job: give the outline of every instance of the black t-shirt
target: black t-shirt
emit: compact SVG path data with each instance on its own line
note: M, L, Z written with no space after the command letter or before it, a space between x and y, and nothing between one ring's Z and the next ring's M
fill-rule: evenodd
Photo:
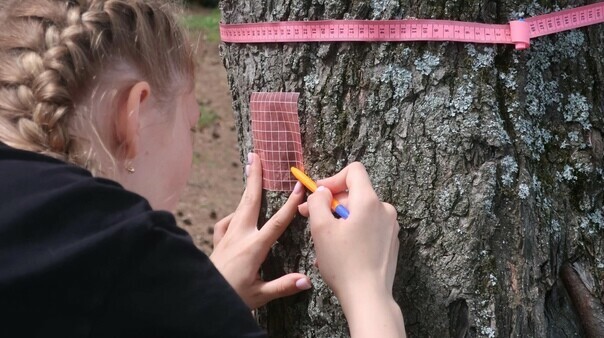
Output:
M204 254L195 247L187 233L178 227L171 213L152 210L145 199L124 189L113 181L92 177L88 171L42 155L10 148L0 143L0 337L265 337L264 333L258 328L249 310Z

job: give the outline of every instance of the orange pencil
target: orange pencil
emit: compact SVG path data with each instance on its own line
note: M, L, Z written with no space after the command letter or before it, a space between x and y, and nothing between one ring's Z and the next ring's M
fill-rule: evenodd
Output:
M312 179L299 169L295 167L291 167L291 171L295 178L305 186L309 190L313 193L318 189L317 185ZM350 213L338 200L334 198L331 203L331 207L333 211L337 213L338 215L344 219L347 219Z

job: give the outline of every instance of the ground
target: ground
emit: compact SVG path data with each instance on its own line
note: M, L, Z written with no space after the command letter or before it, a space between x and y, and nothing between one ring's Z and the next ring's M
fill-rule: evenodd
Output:
M191 175L175 214L179 225L190 233L195 243L200 249L209 254L212 249L212 241L213 225L219 220L235 210L243 190L243 164L240 159L235 130L235 124L231 104L231 99L226 78L226 73L218 53L219 38L218 33L219 12L215 9L188 8L183 15L184 24L189 28L191 37L196 47L196 58L198 67L196 77L196 93L200 107L201 115L194 138L194 157Z

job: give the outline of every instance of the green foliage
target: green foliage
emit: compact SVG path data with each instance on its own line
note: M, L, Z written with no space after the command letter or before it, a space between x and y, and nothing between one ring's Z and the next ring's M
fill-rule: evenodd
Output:
M207 41L212 42L219 42L219 33L220 11L217 9L212 9L211 11L204 13L197 13L184 16L183 22L186 28L192 31L199 31L205 34Z
M202 130L207 127L210 126L214 123L219 119L219 116L210 108L204 105L200 105L199 108L200 112L200 116L198 121L197 124L197 128L198 130Z

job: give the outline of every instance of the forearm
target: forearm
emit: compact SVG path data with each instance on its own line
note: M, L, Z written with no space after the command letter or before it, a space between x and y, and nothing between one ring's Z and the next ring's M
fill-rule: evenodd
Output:
M391 296L384 292L377 292L373 290L360 290L352 297L350 297L342 303L342 306L349 325L350 333L352 338L377 337L406 337L402 313L400 308Z

